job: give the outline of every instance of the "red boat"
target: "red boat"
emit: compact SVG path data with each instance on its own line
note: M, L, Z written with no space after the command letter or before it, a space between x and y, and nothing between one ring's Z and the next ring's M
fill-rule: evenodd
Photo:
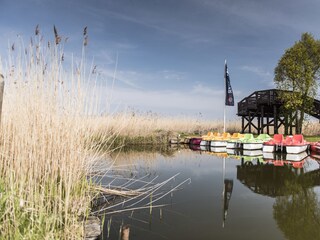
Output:
M189 143L192 145L200 145L200 144L202 140L202 138L201 137L197 137L195 138L191 138Z
M310 142L310 148L311 152L316 153L320 153L320 142Z
M274 138L263 144L263 151L266 152L273 152L278 151L285 152L289 154L297 154L306 151L308 147L309 143L305 141L303 135L301 134L296 134L292 136L288 136L284 139L283 135L281 134L276 134L275 133Z

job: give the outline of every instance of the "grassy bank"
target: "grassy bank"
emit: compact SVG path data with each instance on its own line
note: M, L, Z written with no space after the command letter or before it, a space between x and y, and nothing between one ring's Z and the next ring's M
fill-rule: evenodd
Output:
M107 148L111 145L115 148L121 146L153 144L167 144L171 138L190 136L194 135L197 136L205 134L209 131L222 132L224 122L215 120L206 120L188 117L173 117L163 116L152 113L145 113L127 112L115 115L107 116L103 116L98 118L101 123L96 131L97 133L94 138L94 142L102 148ZM232 132L238 132L241 128L240 122L236 121L227 121L227 131ZM104 139L106 135L108 136L113 135L112 140L107 138L108 142Z
M177 138L178 136L183 139L186 136L200 136L205 134L209 131L221 133L223 128L223 122L215 120L201 120L194 118L165 117L152 113L133 113L122 113L115 115L99 117L96 121L100 121L96 134L93 139L96 145L103 149L117 148L121 146L140 145L167 144L170 139ZM306 121L303 127L303 133L309 141L316 141L320 139L320 126L319 122L308 122ZM226 123L226 131L232 133L241 131L241 119L237 120L233 120ZM284 134L284 128L280 128L278 132ZM112 138L105 139L105 136L112 136ZM271 127L270 132L274 131Z

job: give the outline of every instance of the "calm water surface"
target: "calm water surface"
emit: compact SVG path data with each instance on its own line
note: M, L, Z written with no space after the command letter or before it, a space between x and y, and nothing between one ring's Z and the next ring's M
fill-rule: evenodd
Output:
M150 181L154 179L153 184L165 181L175 175L179 174L166 184L156 193L152 197L152 201L162 196L160 200L153 204L153 208L142 209L105 216L104 234L101 239L121 239L120 228L125 225L130 229L129 239L238 239L320 239L320 177L319 162L309 156L282 156L267 155L263 156L261 152L246 153L245 157L240 152L219 153L211 151L220 151L225 149L212 149L208 151L197 151L189 149L181 149L169 148L156 151L144 150L124 150L115 156L115 165L121 169L118 173L125 177ZM121 177L115 180L106 176L102 180L103 184L121 185ZM290 162L282 161L290 157L300 161L293 166ZM132 207L139 207L144 206L142 201ZM169 191L182 183L174 192ZM137 187L137 183L132 183L130 187ZM168 204L163 207L156 207L162 204ZM275 162L274 159L283 159Z

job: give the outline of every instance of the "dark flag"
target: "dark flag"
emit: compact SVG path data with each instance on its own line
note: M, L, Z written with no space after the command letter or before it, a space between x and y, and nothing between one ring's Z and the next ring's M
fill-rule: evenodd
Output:
M230 106L234 106L234 98L232 88L230 82L229 74L228 71L227 64L225 61L225 78L226 88L225 105Z

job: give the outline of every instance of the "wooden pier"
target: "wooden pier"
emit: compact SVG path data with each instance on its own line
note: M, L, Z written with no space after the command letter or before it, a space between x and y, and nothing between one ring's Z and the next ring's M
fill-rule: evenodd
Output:
M266 133L270 134L273 129L273 134L278 133L280 127L283 126L286 135L288 134L292 135L293 132L297 133L297 115L298 111L291 112L287 112L283 111L283 106L284 102L279 98L281 90L273 89L263 90L253 92L252 94L238 102L238 111L237 115L242 117L242 133L247 132L251 133L255 131L259 134L262 133ZM308 114L320 120L320 101L313 98L314 108L311 112L305 112Z

